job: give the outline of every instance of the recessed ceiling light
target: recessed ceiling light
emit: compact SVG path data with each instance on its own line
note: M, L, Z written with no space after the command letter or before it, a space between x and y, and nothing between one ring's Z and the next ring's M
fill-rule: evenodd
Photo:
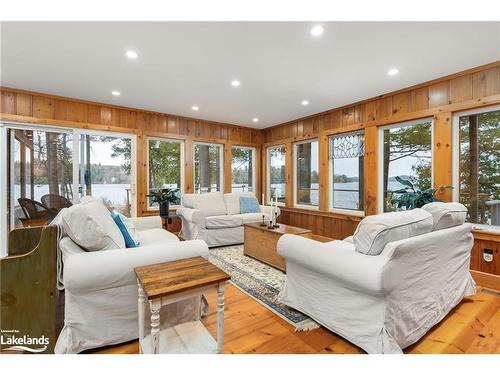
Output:
M302 100L301 103L302 106L307 106L309 103L309 101L307 100Z
M199 110L199 107L197 106L192 106L192 110L197 111Z
M388 70L387 74L390 76L394 76L398 74L399 73L399 69L395 68L392 68Z
M135 59L139 56L138 55L135 51L130 50L126 52L126 56L130 59Z
M241 85L239 84L241 84L239 80L233 80L231 83L231 84L233 87L237 87Z
M324 29L321 25L317 25L313 27L312 27L310 31L311 35L316 37L322 35L324 33Z
M253 122L259 122L259 119L255 117L255 118L252 119Z
M113 93L111 94L115 96L119 96L122 94L118 91L115 90L110 93Z

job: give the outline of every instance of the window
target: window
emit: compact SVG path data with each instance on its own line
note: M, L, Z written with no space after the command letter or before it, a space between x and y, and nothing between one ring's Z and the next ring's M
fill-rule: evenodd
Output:
M195 193L205 193L209 192L222 191L223 182L222 178L223 174L222 168L223 154L223 149L222 145L212 144L196 143L194 147L194 187Z
M497 107L488 111L484 110L459 114L455 117L454 141L455 145L454 178L454 198L464 204L468 209L468 221L473 223L491 225L500 225L500 108Z
M156 138L148 138L148 163L149 167L148 174L148 192L164 188L177 189L176 195L177 199L174 205L180 205L180 198L183 191L182 180L183 182L183 141L171 140ZM148 202L148 208L158 207L158 203L152 203L151 197Z
M267 150L268 165L267 178L268 183L267 198L268 203L277 198L278 203L285 203L286 184L285 165L285 148L284 144L279 146L269 147Z
M379 163L380 167L379 184L382 196L379 201L384 212L398 210L398 199L401 195L398 191L405 189L410 183L416 191L432 188L432 119L423 119L410 122L396 124L388 127L384 127L380 129L381 134L380 138L382 149L379 153L381 159Z
M331 168L330 168L332 188L331 193L331 208L336 209L341 209L363 211L364 207L364 137L362 133L351 133L351 134L335 136L330 137L330 154Z
M295 201L296 205L301 206L318 207L319 203L319 179L318 174L319 170L318 155L318 140L298 143L294 145L295 155L295 180L296 184L295 195Z
M255 170L255 149L247 147L232 147L232 162L231 166L232 172L232 192L254 192Z

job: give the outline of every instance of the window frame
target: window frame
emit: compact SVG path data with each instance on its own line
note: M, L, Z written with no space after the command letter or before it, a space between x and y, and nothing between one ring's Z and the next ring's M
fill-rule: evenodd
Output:
M233 185L232 172L233 150L235 148L246 150L250 150L251 152L252 164L252 186L251 184L252 191L250 192L256 193L256 149L255 147L240 145L233 144L232 146L231 144L231 192L233 192Z
M433 117L424 117L422 118L400 122L378 127L378 143L377 172L378 176L377 181L377 213L384 213L384 206L383 202L384 198L384 193L383 189L384 183L383 178L384 164L384 131L389 129L407 126L411 126L420 124L424 122L431 122L431 139L430 143L431 159L431 187L434 187L434 141L435 123Z
M334 159L329 157L329 180L328 184L329 196L329 211L333 213L345 214L353 216L365 217L365 210L358 210L343 208L339 208L333 207L334 202L333 198L334 194L334 185L333 181L334 171ZM360 134L363 135L363 143L365 143L364 135L364 131L362 129L361 131L357 131L342 133L333 134L328 136L328 146L330 151L331 143L334 138L352 135L356 135ZM363 174L363 189L362 193L365 194L365 189L364 172ZM358 173L359 175L359 168Z
M225 145L220 143L200 142L193 142L192 155L192 163L193 169L192 173L193 181L193 194L206 194L204 193L196 193L195 184L196 179L195 178L196 171L195 164L195 159L196 145L218 146L220 150L219 152L220 162L220 176L219 181L221 190L218 192L224 193L224 178L225 168L224 151Z
M157 141L161 141L173 143L178 143L181 145L180 148L180 193L182 197L185 191L185 177L185 157L185 140L181 139L160 137L148 136L146 138L147 147L146 148L146 163L147 167L146 176L146 190L149 195L150 188L150 172L149 163L150 159L149 141L152 140ZM146 211L158 211L160 207L151 206L148 197L146 197ZM168 207L175 208L181 207L180 203L179 205L171 205Z
M459 202L460 186L459 178L460 174L459 166L460 134L459 123L460 125L460 117L497 111L500 111L500 105L492 105L494 106L481 107L453 113L452 120L452 186L454 187L452 190L452 202ZM500 229L496 226L487 224L469 223L473 225L473 229L489 229L487 230L500 233Z
M282 155L285 155L285 173L286 173L286 144L278 144L266 147L266 204L269 205L271 204L271 166L270 150L280 148L285 148L285 153ZM285 188L285 201L286 201L287 190L286 184L287 186L286 175L284 180ZM286 202L279 202L276 205L285 207Z
M319 211L319 186L318 189L318 205L316 206L301 204L297 203L297 194L298 190L297 181L297 149L299 145L309 143L318 142L318 174L319 172L320 163L319 158L319 138L312 138L310 139L304 140L293 143L293 202L293 207L310 210L314 210Z

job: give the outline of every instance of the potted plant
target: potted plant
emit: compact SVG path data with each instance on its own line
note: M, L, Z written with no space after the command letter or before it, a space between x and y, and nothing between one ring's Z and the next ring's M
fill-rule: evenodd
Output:
M439 201L435 195L437 191L442 191L446 189L452 189L453 187L448 185L446 186L441 186L436 189L429 188L431 189L420 190L416 188L411 182L396 175L395 179L405 187L403 188L392 192L392 196L390 202L398 208L404 207L408 210L416 208L420 208L427 203Z
M164 188L162 189L152 190L146 197L151 197L152 203L158 203L160 211L160 217L169 217L169 203L175 203L177 199L176 193L179 189Z

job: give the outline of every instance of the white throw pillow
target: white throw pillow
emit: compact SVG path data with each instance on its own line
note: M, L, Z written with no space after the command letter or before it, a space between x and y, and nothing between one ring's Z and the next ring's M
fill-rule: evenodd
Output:
M206 217L211 216L226 215L226 207L224 201L222 192L212 192L214 193L194 194L186 194L182 195L182 206L189 208L200 210L204 215Z
M464 223L466 219L467 213L467 208L463 204L456 202L433 202L425 205L421 208L429 212L433 217L433 231L447 228L460 225Z
M433 216L423 209L418 208L412 210L379 214L365 217L359 224L353 236L353 240L356 250L361 253L368 255L379 255L382 251L387 243L400 240L430 232L433 225Z
M61 220L65 233L78 245L87 251L95 251L126 248L123 236L120 230L112 218L108 209L98 200L86 200L86 202L71 206L62 211Z
M246 197L255 197L255 194L251 192L243 192L239 193L228 193L224 194L224 199L227 211L227 215L234 215L239 214L241 213L240 208L240 198L241 196Z

